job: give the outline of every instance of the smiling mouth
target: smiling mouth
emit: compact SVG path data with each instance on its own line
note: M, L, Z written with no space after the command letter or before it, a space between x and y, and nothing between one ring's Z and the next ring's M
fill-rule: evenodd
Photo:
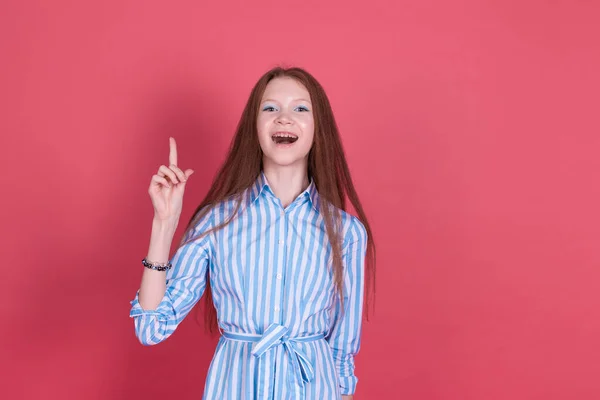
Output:
M272 135L272 140L277 144L291 144L297 141L299 137L295 135L290 133L284 132L278 132Z

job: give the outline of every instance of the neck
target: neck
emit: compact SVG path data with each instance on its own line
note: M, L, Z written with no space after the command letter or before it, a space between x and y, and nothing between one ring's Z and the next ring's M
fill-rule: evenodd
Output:
M296 165L284 166L272 165L268 163L264 163L263 170L269 184L274 193L280 200L283 206L286 207L294 201L300 193L301 193L308 187L309 183L307 169L305 166L300 167Z

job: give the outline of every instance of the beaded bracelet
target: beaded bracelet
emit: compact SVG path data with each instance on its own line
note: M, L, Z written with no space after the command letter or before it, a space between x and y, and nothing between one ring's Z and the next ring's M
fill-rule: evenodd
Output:
M142 260L142 264L146 267L150 269L161 271L165 271L170 269L171 267L172 269L172 265L169 261L165 264L157 263L149 263L145 258L143 259Z

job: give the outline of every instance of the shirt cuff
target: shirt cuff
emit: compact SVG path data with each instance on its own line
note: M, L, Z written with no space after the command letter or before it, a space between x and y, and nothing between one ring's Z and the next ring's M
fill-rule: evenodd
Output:
M342 377L338 378L340 379L340 384L341 394L344 395L352 395L355 393L358 380L356 376L352 375L350 376Z
M157 320L162 321L167 321L174 312L170 298L167 291L161 302L155 310L144 310L141 306L139 302L139 289L131 302L130 300L131 307L129 316L132 318L140 316L149 316L151 315L156 316Z

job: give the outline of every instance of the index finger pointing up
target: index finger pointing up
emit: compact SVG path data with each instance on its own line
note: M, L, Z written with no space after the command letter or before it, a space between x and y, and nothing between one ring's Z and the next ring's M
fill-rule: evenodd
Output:
M177 151L175 139L172 137L170 137L170 146L169 161L169 165L173 165L177 166Z

